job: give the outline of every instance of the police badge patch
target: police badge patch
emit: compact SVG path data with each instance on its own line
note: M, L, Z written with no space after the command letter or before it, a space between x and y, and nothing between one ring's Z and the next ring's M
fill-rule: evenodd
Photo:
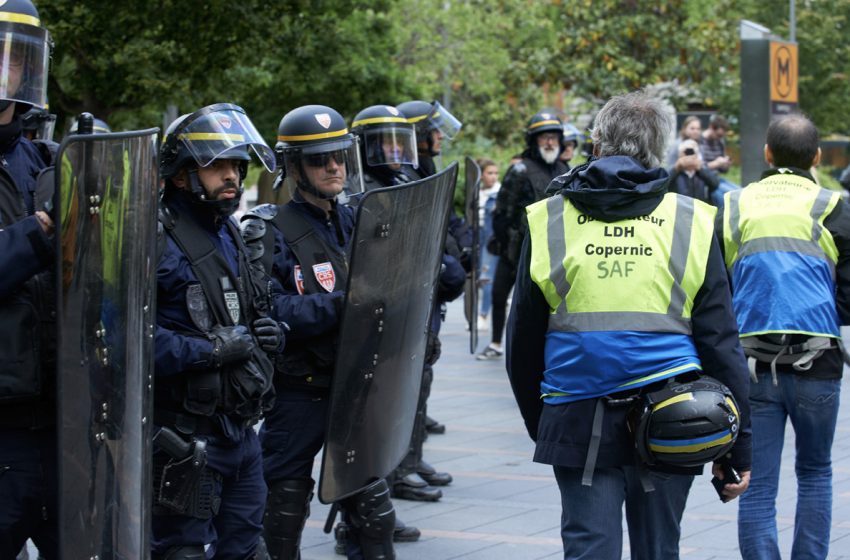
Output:
M212 328L212 319L209 307L201 285L199 284L191 284L186 291L186 301L187 307L190 317L197 328L205 333Z
M294 270L294 276L297 290L300 296L304 294L304 279L301 267L300 265L295 265Z
M332 292L335 286L335 273L330 261L313 265L312 268L315 276L319 284L328 292Z
M228 291L224 293L225 302L227 309L232 320L235 325L239 325L240 313L240 306L238 293L234 291Z

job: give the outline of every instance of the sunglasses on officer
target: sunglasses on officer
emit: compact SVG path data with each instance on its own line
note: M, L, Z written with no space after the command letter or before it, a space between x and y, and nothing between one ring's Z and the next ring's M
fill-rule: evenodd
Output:
M326 167L330 161L332 159L337 165L344 166L346 161L346 152L343 150L338 150L334 151L315 154L308 154L303 156L303 161L305 165L312 167Z

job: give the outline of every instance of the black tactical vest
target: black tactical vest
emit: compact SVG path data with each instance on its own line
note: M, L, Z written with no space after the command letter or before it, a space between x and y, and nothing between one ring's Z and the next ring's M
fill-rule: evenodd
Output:
M175 242L189 261L199 284L189 286L186 299L189 314L199 331L209 333L217 326L250 325L253 320L269 313L268 290L250 268L246 255L246 249L235 223L227 219L227 227L237 247L239 275L235 277L226 261L209 238L207 233L193 218L181 218L175 210L164 204L158 214L165 231ZM227 377L246 373L237 370L238 365L224 371L212 370L191 373L184 376L165 376L157 379L156 396L156 408L174 409L181 407L192 414L207 416L219 413L238 416L246 420L257 419L261 409L266 408L274 392L249 397L232 392L233 380ZM273 367L266 353L258 348L254 351L250 373L267 377L270 385Z

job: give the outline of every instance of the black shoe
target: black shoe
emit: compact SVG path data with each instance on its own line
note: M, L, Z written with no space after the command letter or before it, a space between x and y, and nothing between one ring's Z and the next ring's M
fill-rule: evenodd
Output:
M347 524L343 522L339 522L334 529L335 543L334 550L336 554L344 556L346 555L346 551L345 551L348 528Z
M391 495L395 498L417 501L433 502L439 500L442 496L441 490L429 486L417 473L413 473L404 477L393 484Z
M445 486L451 483L453 479L449 473L441 472L437 472L435 468L423 460L421 460L417 466L417 473L429 486Z
M446 430L446 426L445 425L426 415L425 424L425 429L427 433L432 434L444 434Z
M407 525L396 516L394 531L393 532L393 542L415 542L419 540L421 533L418 528Z

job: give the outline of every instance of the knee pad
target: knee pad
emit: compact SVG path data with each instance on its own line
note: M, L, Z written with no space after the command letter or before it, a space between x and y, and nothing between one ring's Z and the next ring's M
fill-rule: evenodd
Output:
M163 555L152 555L152 560L205 560L205 551L204 546L197 546L172 547Z
M357 541L366 560L391 560L395 558L393 546L393 532L395 525L395 513L386 481L382 479L374 483L359 494L345 500L343 504L350 524L352 537Z
M314 481L310 479L285 479L277 481L270 486L267 501L263 524L263 535L268 551L269 557L273 560L297 560L300 556L300 539L307 519L310 513L310 502L313 496Z

